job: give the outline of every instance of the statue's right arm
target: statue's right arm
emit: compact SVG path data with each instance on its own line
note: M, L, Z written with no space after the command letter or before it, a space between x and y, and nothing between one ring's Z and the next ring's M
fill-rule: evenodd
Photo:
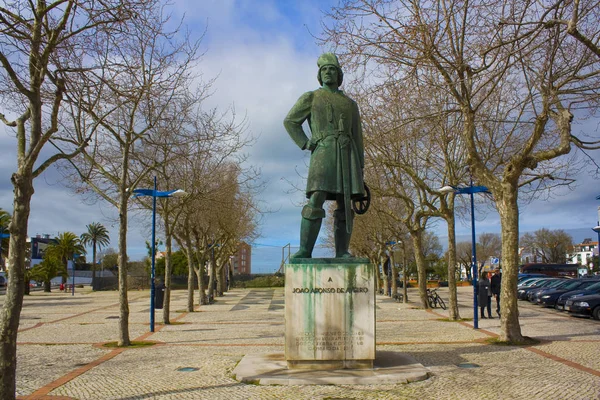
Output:
M301 96L289 112L284 121L284 127L294 142L303 150L307 148L309 144L309 139L303 130L302 125L310 116L311 108L312 106L313 92L307 92Z

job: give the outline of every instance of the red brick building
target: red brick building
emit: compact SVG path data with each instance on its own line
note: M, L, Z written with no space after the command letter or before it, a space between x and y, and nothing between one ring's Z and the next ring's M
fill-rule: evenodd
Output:
M232 264L232 271L233 275L247 274L251 274L251 246L243 241L239 246L237 251L232 258L231 262Z

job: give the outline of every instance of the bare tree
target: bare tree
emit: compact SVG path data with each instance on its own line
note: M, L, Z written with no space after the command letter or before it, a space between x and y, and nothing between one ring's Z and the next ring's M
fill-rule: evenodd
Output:
M0 115L0 120L10 127L16 128L16 152L17 168L11 179L14 189L14 209L10 226L9 260L11 267L0 327L0 398L10 399L15 397L16 340L24 289L25 259L27 227L33 190L33 180L56 161L73 157L88 143L90 131L68 151L56 153L44 160L40 156L49 143L58 136L60 110L69 84L73 78L73 74L81 71L82 63L93 57L92 39L101 33L109 35L123 29L144 6L144 1L88 1L62 0L51 2L39 0L26 2L4 2L0 9L2 32L0 36L0 60L1 66L0 93L3 111ZM84 66L88 74L94 67L92 63ZM71 56L76 51L80 61L75 63Z
M596 100L600 61L584 45L555 29L544 29L533 35L524 35L518 23L527 21L527 15L536 14L543 6L543 2L525 3L509 0L480 4L476 8L468 3L450 0L441 0L430 3L418 1L375 1L358 0L344 2L330 13L331 21L325 38L344 52L344 58L358 69L378 71L380 64L396 68L395 80L406 82L433 74L438 77L430 83L446 91L450 99L447 109L460 115L462 125L460 139L467 153L467 161L478 183L487 186L493 194L501 220L504 269L502 287L501 340L520 343L524 340L520 329L516 296L518 257L518 196L539 196L542 190L572 183L573 160L565 157L571 150L571 144L591 148L594 144L585 143L572 134L573 109L591 110L591 102ZM497 23L509 19L518 22L512 25Z
M502 244L500 234L490 233L481 233L478 238L476 251L478 260L481 260L480 264L483 265L484 260L488 260L493 257L501 257Z
M72 134L64 140L76 142L89 130L88 126L99 126L88 146L73 162L77 170L76 183L80 183L79 191L91 191L117 209L119 214L119 292L120 312L118 345L125 346L130 345L129 328L129 309L127 293L127 238L128 214L132 192L158 165L171 161L163 158L166 154L160 152L161 144L173 139L171 132L174 124L181 124L179 117L189 115L191 105L195 104L200 96L193 89L194 69L198 56L199 41L191 41L186 35L176 40L176 35L181 33L180 26L169 31L169 19L160 1L146 2L147 8L139 11L128 28L113 34L95 36L96 58L102 65L102 70L94 74L81 76L81 81L73 84L73 94L68 97L73 123L64 127Z
M456 253L458 263L461 267L464 266L467 280L471 281L472 277L472 244L469 240L468 242L458 242L456 248L457 248Z
M521 237L520 242L521 247L528 249L537 261L543 263L555 263L560 264L566 262L567 256L573 246L573 238L563 230L551 230L543 228L531 233L526 233Z
M583 0L559 0L552 2L545 2L541 3L542 8L539 13L531 14L526 15L526 19L515 18L508 16L499 21L500 24L513 25L518 25L524 31L521 35L534 35L539 34L539 30L546 29L558 29L564 32L583 44L592 52L600 58L600 32L597 22L600 18L600 2L596 1Z

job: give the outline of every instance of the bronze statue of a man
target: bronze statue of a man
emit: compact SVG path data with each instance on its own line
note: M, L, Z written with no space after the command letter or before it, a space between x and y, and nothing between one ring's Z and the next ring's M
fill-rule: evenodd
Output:
M322 87L303 94L290 111L284 121L285 128L296 144L303 150L311 150L311 157L306 192L308 203L302 210L300 249L292 258L311 258L325 212L323 205L326 200L335 200L338 206L334 213L334 232L336 257L348 258L352 256L348 251L352 229L353 213L351 206L352 200L363 198L365 194L363 181L364 151L360 116L357 104L338 89L344 79L336 54L326 53L319 57L317 64L319 68L317 78ZM312 137L308 138L302 127L303 122L308 120Z

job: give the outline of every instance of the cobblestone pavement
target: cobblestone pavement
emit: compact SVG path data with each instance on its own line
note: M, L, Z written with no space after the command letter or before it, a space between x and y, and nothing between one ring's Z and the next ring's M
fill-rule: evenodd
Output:
M20 398L31 399L332 399L600 399L600 322L570 317L561 313L520 302L520 314L523 334L543 340L539 345L528 347L489 345L484 340L499 332L500 319L480 320L480 330L474 330L469 324L443 321L448 312L437 309L431 313L419 308L417 303L399 304L384 296L377 296L377 349L407 353L431 370L431 378L421 382L392 385L358 385L262 386L238 383L230 373L245 354L283 352L284 338L283 289L234 289L210 306L202 306L192 313L185 312L186 292L177 290L172 296L172 326L157 325L155 333L149 334L149 292L130 291L130 337L159 342L153 347L125 349L110 349L99 346L103 342L116 340L119 310L117 293L81 291L75 294L37 292L25 299L18 339L17 387ZM461 317L472 317L471 288L458 288ZM475 363L478 368L460 368L461 363ZM447 289L438 289L441 296L447 300ZM417 300L416 292L412 288L408 298ZM162 321L162 311L158 310L155 321ZM191 371L179 371L187 366Z

